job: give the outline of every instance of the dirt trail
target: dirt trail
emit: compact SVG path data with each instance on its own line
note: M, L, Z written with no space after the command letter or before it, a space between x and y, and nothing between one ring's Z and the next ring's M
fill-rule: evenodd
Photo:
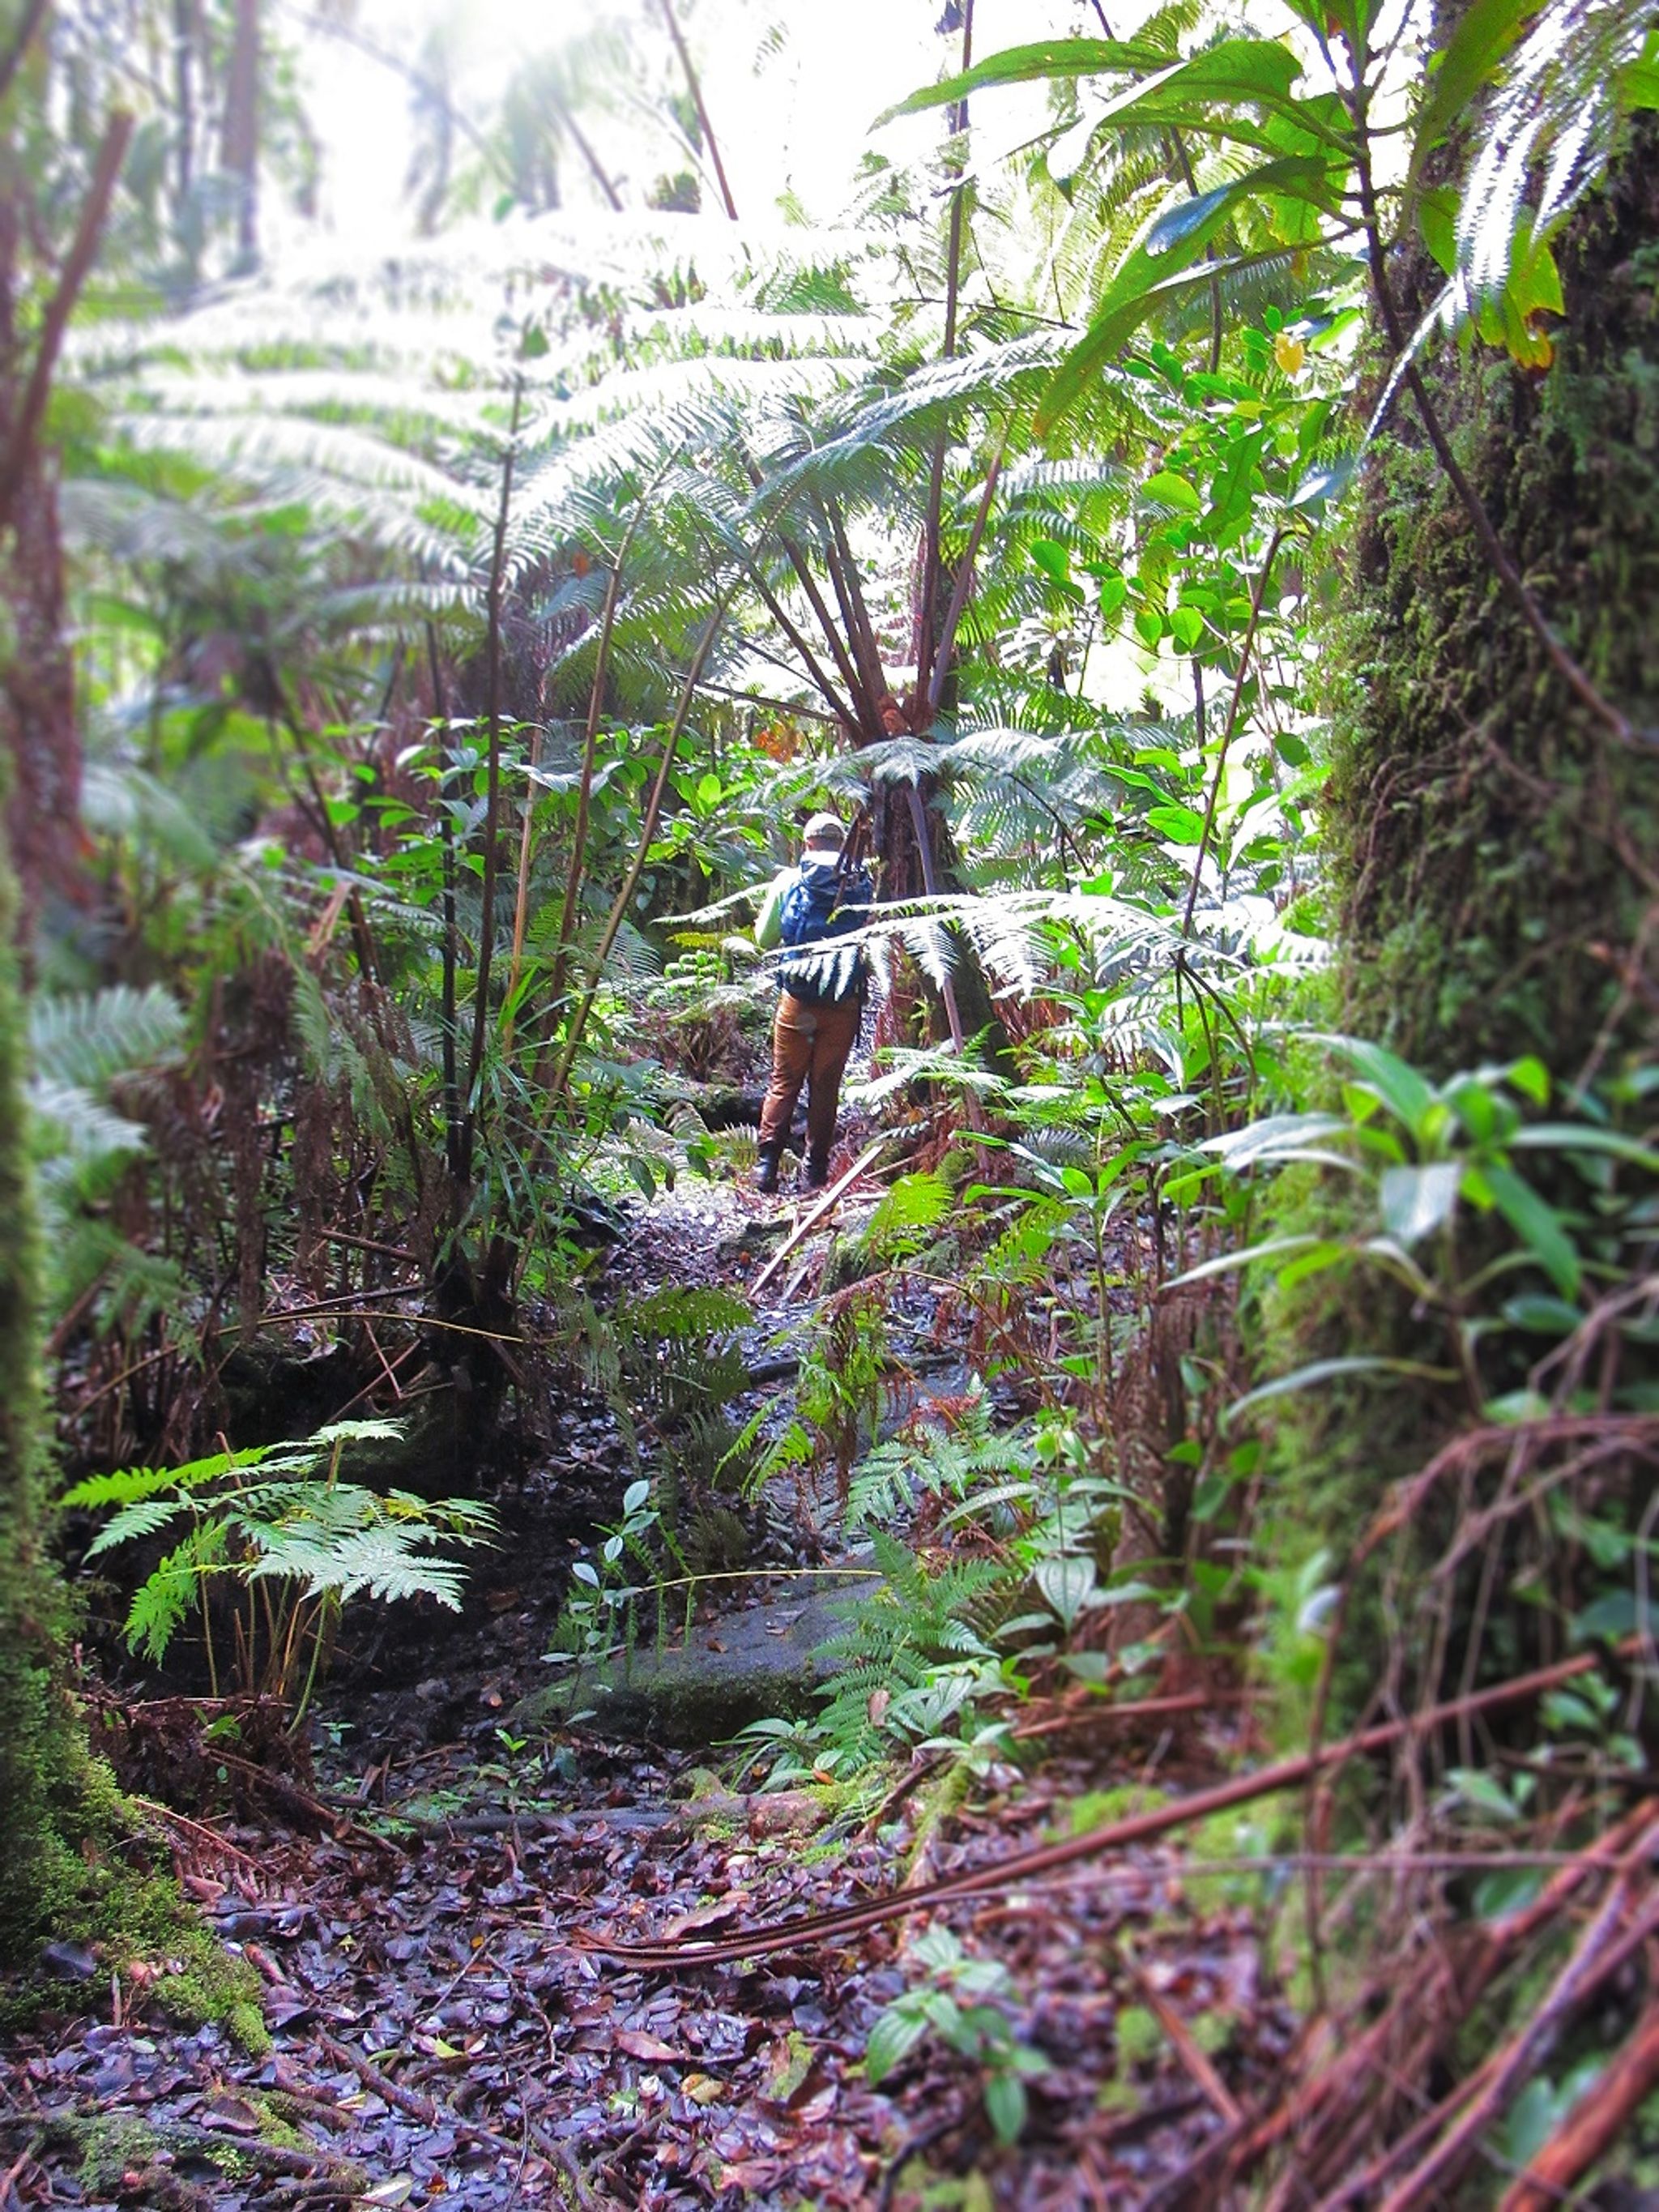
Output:
M1182 1783L1206 1755L1197 1741L1106 1739L1024 1778L1008 1773L958 1812L916 1788L871 1826L818 1826L823 1809L800 1799L740 1798L688 1753L626 1748L579 1726L544 1743L516 1736L505 1717L536 1680L568 1575L571 1521L603 1519L630 1473L604 1409L572 1408L557 1468L532 1471L503 1511L520 1540L483 1570L462 1626L420 1649L365 1650L324 1705L321 1790L331 1810L307 1834L264 1818L174 1829L172 1840L192 1897L265 1980L271 2051L253 2059L216 2030L179 2031L124 1960L67 1959L66 2008L5 2048L0 2203L227 2208L339 2203L501 2209L520 2205L842 2207L919 2203L905 2160L917 2145L934 2176L976 2177L945 2202L1036 2208L1176 2203L1195 2155L1288 2040L1290 2017L1259 1985L1253 1884L1192 1903L1170 1852L1079 1870L1060 1889L963 1901L930 1917L1010 1977L1000 2004L1012 2038L1041 2055L1024 2140L1004 2150L987 2121L981 2069L927 2037L876 2092L861 2077L865 2044L884 2008L927 1976L914 1948L928 1919L838 1947L677 1975L617 1971L572 1939L597 1928L620 1938L723 1932L888 1890L910 1864L946 1875L1068 1827L1074 1800L1103 1784ZM619 1286L742 1281L755 1268L757 1206L730 1187L684 1184L642 1215L608 1269ZM1223 2100L1189 2063L1195 2037L1228 2077ZM530 1540L548 1505L557 1477L558 1533ZM69 2009L96 1988L98 2017Z

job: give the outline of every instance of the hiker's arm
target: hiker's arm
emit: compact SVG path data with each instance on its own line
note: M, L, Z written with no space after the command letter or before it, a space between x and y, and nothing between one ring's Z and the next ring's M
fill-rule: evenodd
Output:
M754 927L754 938L757 947L763 951L774 950L782 943L781 912L784 893L793 878L794 871L784 870L775 877L764 895Z

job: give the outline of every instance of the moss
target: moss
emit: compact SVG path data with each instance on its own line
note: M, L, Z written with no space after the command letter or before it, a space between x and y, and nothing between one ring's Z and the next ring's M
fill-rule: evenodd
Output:
M939 1777L919 1790L914 1832L905 1856L903 1881L910 1881L944 1822L964 1802L972 1780L965 1763L956 1763L946 1766Z
M1570 1073L1588 1057L1620 989L1620 950L1633 941L1647 898L1639 872L1659 854L1659 817L1647 753L1614 746L1567 695L1520 614L1503 593L1414 417L1402 401L1374 451L1348 600L1327 656L1338 668L1329 822L1346 952L1343 972L1350 1022L1437 1073L1533 1049ZM1610 699L1639 727L1659 722L1659 210L1653 126L1642 125L1606 190L1577 216L1559 253L1568 313L1553 367L1540 379L1481 349L1444 345L1425 370L1463 465L1560 637ZM1640 1002L1619 1025L1624 1045L1645 1042Z
M1114 2035L1119 2069L1127 2069L1152 2060L1163 2048L1165 2034L1156 2015L1147 2008L1136 2005L1120 2007L1114 2018Z

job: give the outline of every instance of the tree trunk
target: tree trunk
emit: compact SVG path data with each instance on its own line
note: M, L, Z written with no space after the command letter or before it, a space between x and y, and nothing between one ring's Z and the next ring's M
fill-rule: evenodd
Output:
M15 890L4 841L0 836L0 1216L7 1225L0 1242L0 1860L7 1873L0 1889L0 1962L23 1959L41 1930L64 1912L79 1885L80 1863L59 1832L76 1761L78 1723L59 1686L62 1619L58 1583L45 1547L47 1447L40 1355L39 1249L27 1154L23 1092L24 1022L14 946Z
M1619 747L1570 696L1490 569L1403 394L1370 472L1340 664L1357 672L1338 708L1331 817L1344 927L1346 1021L1436 1073L1535 1051L1565 1082L1654 1036L1653 931L1644 923L1659 878L1659 815L1652 750ZM1645 118L1605 187L1577 213L1559 252L1566 312L1553 364L1542 374L1446 343L1424 363L1428 382L1497 530L1571 653L1638 730L1659 724L1659 462L1654 397L1659 356L1652 264L1659 242L1659 133ZM1411 326L1442 282L1437 270L1400 269L1395 277Z
M43 894L71 898L77 890L81 758L71 658L65 641L63 561L53 468L35 438L28 436L0 524L0 784L7 788L6 820L21 881L21 913L12 917L29 936ZM27 289L22 222L25 194L17 179L0 173L0 453L11 451L29 377L29 350L16 328L20 299Z
M243 263L252 264L258 256L258 190L260 34L259 0L235 0L234 34L225 92L222 132L222 167L239 185L238 242Z

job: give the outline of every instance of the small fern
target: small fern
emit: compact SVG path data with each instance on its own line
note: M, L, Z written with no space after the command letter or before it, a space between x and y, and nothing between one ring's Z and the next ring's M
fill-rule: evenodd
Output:
M382 1493L338 1480L342 1455L349 1444L397 1438L395 1424L363 1421L336 1423L307 1440L216 1454L173 1469L131 1468L87 1479L64 1493L64 1508L118 1510L87 1549L88 1559L147 1540L183 1524L185 1532L145 1578L132 1600L125 1628L128 1645L159 1664L192 1611L198 1611L210 1681L220 1689L213 1590L228 1583L233 1601L228 1611L238 1688L297 1701L291 1726L300 1725L343 1605L363 1595L383 1601L424 1595L454 1611L460 1604L460 1570L440 1548L489 1542L496 1527L490 1508L463 1498L430 1504L400 1490Z

